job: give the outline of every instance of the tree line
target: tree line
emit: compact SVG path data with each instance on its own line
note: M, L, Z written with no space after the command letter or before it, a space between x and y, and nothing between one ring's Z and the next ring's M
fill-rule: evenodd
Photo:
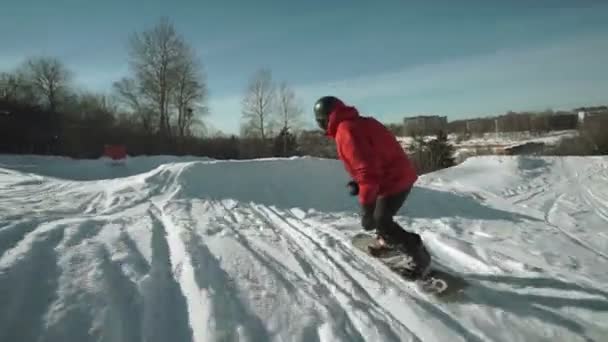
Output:
M129 74L113 83L110 94L97 93L76 88L73 84L74 73L57 58L50 56L39 56L28 58L14 70L0 72L0 153L34 153L96 158L100 156L105 144L125 144L130 155L145 154L179 154L204 155L216 158L247 158L304 154L335 157L328 149L329 143L319 132L301 130L303 110L294 91L286 81L275 83L270 70L262 68L254 72L249 80L242 99L240 135L227 136L210 132L206 120L210 112L208 104L209 91L202 62L195 50L177 31L166 17L152 27L128 36L128 56Z

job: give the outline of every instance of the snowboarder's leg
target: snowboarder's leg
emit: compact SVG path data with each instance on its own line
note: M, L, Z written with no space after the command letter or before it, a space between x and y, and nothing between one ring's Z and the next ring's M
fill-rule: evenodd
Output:
M424 273L430 264L430 256L428 252L425 248L419 234L406 231L398 223L394 221L394 217L402 206L411 191L411 188L394 195L381 197L377 200L374 213L375 226L380 242L377 246L371 246L370 253L377 255L381 255L384 250L391 249L396 247L406 253L413 259L412 268L406 271L410 272L412 277L417 277Z
M394 217L402 206L409 195L411 189L406 189L406 190L390 196L382 196L377 199L374 212L374 221L378 235L379 235L388 240L408 240L414 238L415 233L411 233L406 231L394 221Z

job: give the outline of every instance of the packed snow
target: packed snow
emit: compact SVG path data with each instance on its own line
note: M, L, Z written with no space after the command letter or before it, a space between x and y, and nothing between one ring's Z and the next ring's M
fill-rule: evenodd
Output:
M345 185L348 179L339 161L309 158L218 161L201 158L153 157L130 157L124 165L112 165L108 161L29 156L0 156L0 341L454 341L606 341L608 322L608 157L541 158L521 157L475 157L457 166L422 176L397 219L405 228L421 233L436 263L468 279L471 284L462 300L446 302L427 296L351 245L349 238L360 231L356 199L347 195Z

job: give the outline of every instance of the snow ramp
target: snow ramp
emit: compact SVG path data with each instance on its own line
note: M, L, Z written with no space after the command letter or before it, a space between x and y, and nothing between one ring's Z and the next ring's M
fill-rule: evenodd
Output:
M557 158L489 157L473 158L456 167L422 176L397 219L405 228L421 233L437 263L467 278L472 284L465 298L455 302L441 302L417 292L415 288L351 246L349 238L360 231L356 199L346 195L347 176L338 161L308 158L220 161L199 158L157 157L130 158L125 165L111 166L100 160L87 161L33 156L0 156L0 341L603 341L608 330L608 158Z

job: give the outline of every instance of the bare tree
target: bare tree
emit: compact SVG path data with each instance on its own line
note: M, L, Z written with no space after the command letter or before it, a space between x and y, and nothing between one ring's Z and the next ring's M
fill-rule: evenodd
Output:
M271 70L266 69L259 69L253 76L250 81L244 98L242 102L242 117L244 121L242 129L244 134L251 136L258 137L265 141L269 132L272 128L273 123L272 116L274 108L275 94L275 87L272 80Z
M177 86L178 71L184 60L185 51L188 47L185 41L176 31L167 18L162 18L156 26L139 34L134 34L131 40L131 64L135 72L135 77L142 95L149 101L153 103L159 115L159 132L164 135L170 135L170 117L169 106L172 93Z
M132 111L136 112L140 110L142 106L140 102L140 98L137 87L136 81L132 79L128 78L122 78L121 80L113 83L113 87L120 101L127 105Z
M58 59L51 57L38 57L27 60L22 68L22 72L25 78L32 86L34 91L46 101L51 112L55 112L59 103L61 96L66 95L68 84L71 78L71 73Z
M303 111L302 107L296 102L295 92L290 88L286 82L281 82L278 93L277 110L279 123L281 128L280 133L283 141L282 146L283 154L286 155L288 151L290 134L293 134L296 127L300 126L301 122L301 118Z
M295 92L290 88L286 82L282 82L280 85L278 95L277 111L279 116L281 130L292 130L301 125L301 119L303 111L302 107L297 102Z
M124 78L119 81L113 83L113 87L120 102L126 105L139 123L145 132L151 133L153 130L153 122L158 116L157 111L146 103L143 99L143 96L137 83L137 81L131 78Z
M189 48L184 48L182 58L177 66L176 83L173 93L173 100L178 112L177 127L179 137L183 137L191 135L191 131L193 124L197 122L202 124L202 121L195 120L195 114L204 115L208 114L208 108L206 104L207 94L207 88L202 76L201 67L194 56L194 52Z
M0 73L0 99L11 101L16 101L18 92L19 86L16 75L4 72Z
M106 116L112 116L112 113L116 113L118 109L116 105L111 98L104 94L101 94L89 92L84 92L77 97L77 107L81 111L79 113L82 118L89 119L98 115L101 113Z

